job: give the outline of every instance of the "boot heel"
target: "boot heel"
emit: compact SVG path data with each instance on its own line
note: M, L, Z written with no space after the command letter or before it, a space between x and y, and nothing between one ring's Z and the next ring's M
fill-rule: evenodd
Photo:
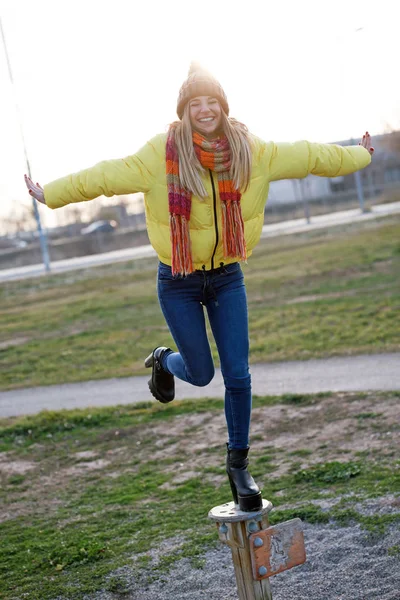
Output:
M261 510L263 505L262 502L262 495L260 491L259 493L252 496L243 496L239 497L239 502L240 510L246 512L255 512Z
M239 504L238 496L236 487L231 477L228 472L228 476L232 494L235 504Z
M154 360L153 353L151 353L146 359L144 363L146 368L152 367Z

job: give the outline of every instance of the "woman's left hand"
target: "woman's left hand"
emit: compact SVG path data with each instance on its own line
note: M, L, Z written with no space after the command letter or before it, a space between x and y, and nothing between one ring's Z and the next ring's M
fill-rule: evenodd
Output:
M362 141L358 143L368 150L371 156L372 156L374 152L374 148L371 145L371 137L367 130L367 132L363 135Z

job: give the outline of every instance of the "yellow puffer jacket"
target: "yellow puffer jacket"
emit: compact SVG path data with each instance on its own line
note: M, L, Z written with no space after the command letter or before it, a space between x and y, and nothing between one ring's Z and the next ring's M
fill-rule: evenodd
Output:
M73 202L90 200L102 195L109 196L144 192L147 228L150 241L162 263L171 265L171 250L165 152L166 134L160 134L153 138L135 154L122 159L103 161L90 168L49 183L44 188L46 204L51 208L58 208ZM342 146L311 143L302 141L291 144L266 142L252 135L253 145L253 162L250 187L242 196L241 203L248 257L259 241L264 221L264 210L271 181L292 178L303 178L310 174L328 177L345 175L366 167L371 159L369 152L361 146ZM226 264L236 261L231 258L225 259L223 255L221 206L218 190L217 175L206 173L202 179L209 196L203 200L193 195L190 222L190 231L193 261L195 269L218 267L222 261Z

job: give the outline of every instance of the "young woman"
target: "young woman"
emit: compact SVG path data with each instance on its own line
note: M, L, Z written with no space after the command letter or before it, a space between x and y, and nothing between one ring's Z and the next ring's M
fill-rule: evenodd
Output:
M264 221L264 210L270 181L288 178L302 178L310 174L329 177L345 175L368 166L373 152L368 132L358 146L344 147L301 141L293 144L266 142L251 134L243 124L229 117L229 105L223 89L215 78L196 64L192 64L188 77L180 89L177 106L178 121L171 124L167 134L157 135L135 154L123 159L103 161L88 169L51 182L43 188L24 176L30 195L53 209L98 197L143 192L145 196L146 222L150 241L158 255L158 299L178 352L164 346L156 347L145 361L145 366L153 369L148 385L154 397L165 404L174 399L174 377L198 386L206 386L214 376L214 367L206 332L204 310L205 306L217 346L225 385L225 410L228 432L226 468L235 502L245 511L256 511L262 507L261 492L248 471L249 431L251 411L251 381L248 362L249 347L246 293L240 262L246 261L259 241Z

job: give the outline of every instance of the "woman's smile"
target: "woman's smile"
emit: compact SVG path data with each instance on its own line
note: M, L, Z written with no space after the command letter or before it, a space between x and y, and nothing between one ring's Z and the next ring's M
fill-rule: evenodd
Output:
M199 133L206 137L213 136L220 129L221 119L221 108L217 99L209 96L201 96L193 98L190 102L190 116L192 127Z

